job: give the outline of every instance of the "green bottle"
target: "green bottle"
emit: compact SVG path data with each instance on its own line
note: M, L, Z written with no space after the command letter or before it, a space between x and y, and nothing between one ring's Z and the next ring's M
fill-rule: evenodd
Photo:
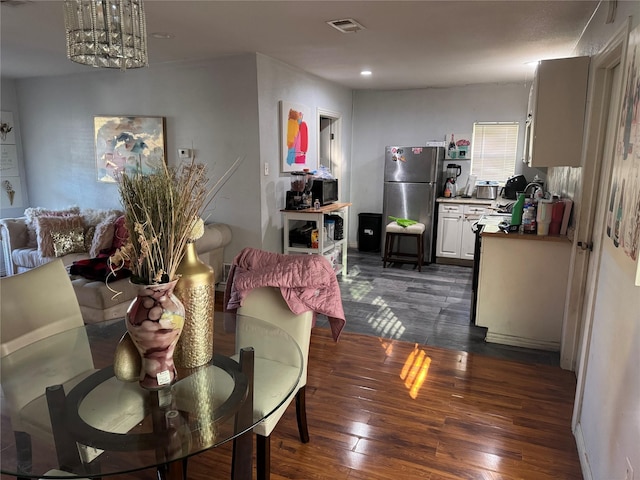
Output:
M511 227L518 226L521 224L522 218L523 208L525 200L525 196L524 193L521 193L512 208Z

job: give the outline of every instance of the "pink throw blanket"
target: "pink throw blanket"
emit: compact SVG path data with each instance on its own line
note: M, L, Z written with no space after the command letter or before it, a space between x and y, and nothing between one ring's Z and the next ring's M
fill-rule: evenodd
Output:
M284 299L293 313L297 315L310 310L327 316L330 324L333 338L337 341L346 322L341 300L341 295L335 272L329 262L320 255L287 255L268 252L252 248L245 248L234 259L227 281L224 298L224 304L227 311L233 311L242 305L244 299L252 289L265 286L279 287Z

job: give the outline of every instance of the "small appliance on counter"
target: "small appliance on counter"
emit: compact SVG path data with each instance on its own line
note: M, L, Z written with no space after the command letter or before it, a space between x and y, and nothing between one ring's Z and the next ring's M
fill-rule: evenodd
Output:
M486 181L478 181L476 184L476 198L481 199L495 200L498 195L499 182L495 181Z
M315 178L312 180L311 193L314 203L317 199L322 206L338 201L338 180L336 179Z
M448 198L457 196L456 180L461 174L462 169L460 165L451 163L446 165L446 180L443 195Z
M286 210L298 210L311 208L312 204L312 199L311 190L313 182L313 177L311 173L307 171L299 171L295 172L291 172L291 189L286 192Z
M507 199L516 200L518 192L524 192L525 188L527 187L528 183L524 175L515 175L507 179L502 191L502 196Z

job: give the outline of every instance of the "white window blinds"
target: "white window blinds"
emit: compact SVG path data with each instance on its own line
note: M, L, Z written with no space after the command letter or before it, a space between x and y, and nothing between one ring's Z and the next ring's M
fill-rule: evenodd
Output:
M481 180L494 180L502 182L514 174L516 161L519 123L515 122L504 123L500 122L476 122L473 127L471 173Z

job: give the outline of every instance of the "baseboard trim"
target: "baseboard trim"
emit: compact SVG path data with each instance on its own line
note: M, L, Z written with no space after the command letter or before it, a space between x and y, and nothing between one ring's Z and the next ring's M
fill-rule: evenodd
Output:
M586 447L584 441L584 439L580 422L575 426L574 435L579 456L580 463L583 477L584 480L593 480L592 474L590 468L586 451Z
M436 264L459 265L457 266L473 267L473 260L442 257L435 257L435 262Z
M495 343L528 348L549 351L560 351L560 342L547 341L531 339L510 335L497 333L488 331L485 340L490 343Z

